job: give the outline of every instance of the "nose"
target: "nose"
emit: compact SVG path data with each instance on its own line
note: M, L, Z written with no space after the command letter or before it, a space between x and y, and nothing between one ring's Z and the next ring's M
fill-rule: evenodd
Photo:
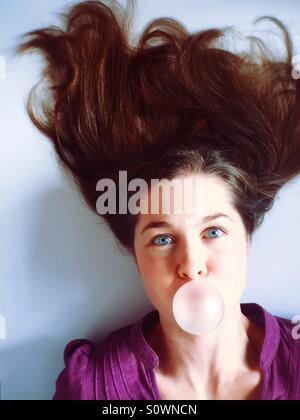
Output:
M178 270L178 274L181 279L186 280L195 280L200 279L207 275L207 261L206 252L204 248L198 242L186 246L181 250L179 259Z

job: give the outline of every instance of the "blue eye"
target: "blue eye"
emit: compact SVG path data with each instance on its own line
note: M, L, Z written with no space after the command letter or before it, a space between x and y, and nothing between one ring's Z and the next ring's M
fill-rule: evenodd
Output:
M164 247L171 244L168 240L169 239L173 240L171 236L167 235L159 235L155 237L151 243L156 246L163 247ZM214 227L206 230L208 231L206 232L214 232L214 234L213 235L208 237L207 239L217 239L222 237L225 232L224 231L224 230L218 227ZM163 241L159 243L160 242L156 242L157 238L159 240L163 239ZM220 233L220 232L222 232L221 236Z
M222 232L222 235L221 236L217 235L219 234L214 234L214 235L209 237L209 239L213 239L221 237L222 236L223 236L224 232L222 229L216 227L208 229L208 232Z
M167 235L158 235L160 236L155 237L153 241L153 245L154 244L158 246L162 246L169 245L170 243L169 241L168 243L166 239L171 239L169 240L173 239L169 236ZM157 242L157 240L162 240L161 242Z

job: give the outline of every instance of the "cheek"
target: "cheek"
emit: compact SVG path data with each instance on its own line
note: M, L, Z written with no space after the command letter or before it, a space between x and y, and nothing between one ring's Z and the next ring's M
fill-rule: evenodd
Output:
M218 286L222 292L223 296L228 301L232 300L233 296L239 298L243 291L245 286L247 271L247 250L241 246L232 246L231 249L223 253L215 260L215 264L213 270L218 280Z
M158 288L165 293L166 289L172 286L174 282L174 274L171 268L167 265L165 261L156 261L158 260L153 261L149 259L143 266L141 270L141 274L145 285L148 289L153 289Z
M165 253L156 252L147 249L144 253L143 251L139 253L137 257L140 270L141 274L144 274L145 277L150 275L152 277L157 275L157 273L162 273L166 276L168 272L172 269L172 258Z
M149 298L152 304L156 307L160 307L160 303L166 300L168 300L168 296L172 296L172 287L174 287L174 276L172 271L172 267L167 263L167 258L161 258L147 254L147 256L138 255L138 262L140 274L143 282L145 291Z
M247 254L246 249L244 250L240 247L232 247L232 248L221 254L219 256L216 260L215 264L218 270L231 274L235 274L237 276L244 271L247 264Z
M170 293L170 288L167 283L165 278L158 271L157 273L152 271L144 274L142 278L145 292L153 306L158 309L165 308L168 304L168 297Z
M137 257L138 264L140 271L141 274L144 279L147 279L152 276L150 275L155 273L157 269L157 265L158 265L154 258L151 258L148 253L140 253Z

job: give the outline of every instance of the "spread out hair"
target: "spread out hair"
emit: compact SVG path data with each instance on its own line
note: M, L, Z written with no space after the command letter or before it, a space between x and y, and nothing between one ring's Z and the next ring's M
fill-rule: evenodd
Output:
M96 185L100 178L110 178L117 183L119 171L127 171L128 179L139 177L149 182L154 178L172 179L179 175L195 172L206 175L215 175L223 179L231 193L232 203L241 216L247 233L251 236L272 206L280 188L300 173L300 79L295 76L294 60L295 54L291 35L282 21L275 17L265 16L256 20L255 24L270 24L277 29L284 48L273 48L258 36L244 36L247 47L237 52L229 47L228 37L238 40L237 32L231 27L207 29L192 33L178 20L167 17L151 20L138 36L133 34L134 0L129 0L125 7L113 0L79 2L61 15L62 25L38 29L24 35L16 51L20 54L37 50L45 59L40 83L31 90L27 106L30 118L37 128L51 140L64 170L72 177L90 208L96 213L97 192ZM139 215L125 214L101 215L123 247L133 252L134 231Z

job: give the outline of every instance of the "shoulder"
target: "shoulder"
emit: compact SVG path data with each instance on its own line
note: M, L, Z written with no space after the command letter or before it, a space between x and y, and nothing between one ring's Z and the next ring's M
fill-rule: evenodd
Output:
M89 395L87 393L86 385L88 381L88 367L94 357L96 350L96 345L88 340L84 339L76 339L67 344L64 351L64 359L65 367L59 376L56 382L56 391L53 398L55 400L74 400L89 399Z
M65 367L59 376L56 382L56 389L53 400L92 400L97 399L96 381L98 376L100 385L105 375L105 360L110 357L111 349L120 342L123 335L127 332L128 328L124 327L109 334L99 342L93 342L86 339L77 339L73 340L66 345L64 352L64 359Z
M267 395L268 399L283 399L300 400L300 394L300 316L296 317L292 320L270 313L260 305L252 303L242 305L243 312L257 324L264 327L264 333L261 350L261 363L269 378Z
M291 320L277 316L276 317L280 330L280 338L282 347L289 350L291 361L295 360L300 366L300 325L299 320L294 320L296 319Z
M296 323L291 320L276 316L280 331L280 342L278 348L275 367L277 370L276 374L277 382L285 385L281 391L282 395L282 399L295 400L300 400L300 324Z

